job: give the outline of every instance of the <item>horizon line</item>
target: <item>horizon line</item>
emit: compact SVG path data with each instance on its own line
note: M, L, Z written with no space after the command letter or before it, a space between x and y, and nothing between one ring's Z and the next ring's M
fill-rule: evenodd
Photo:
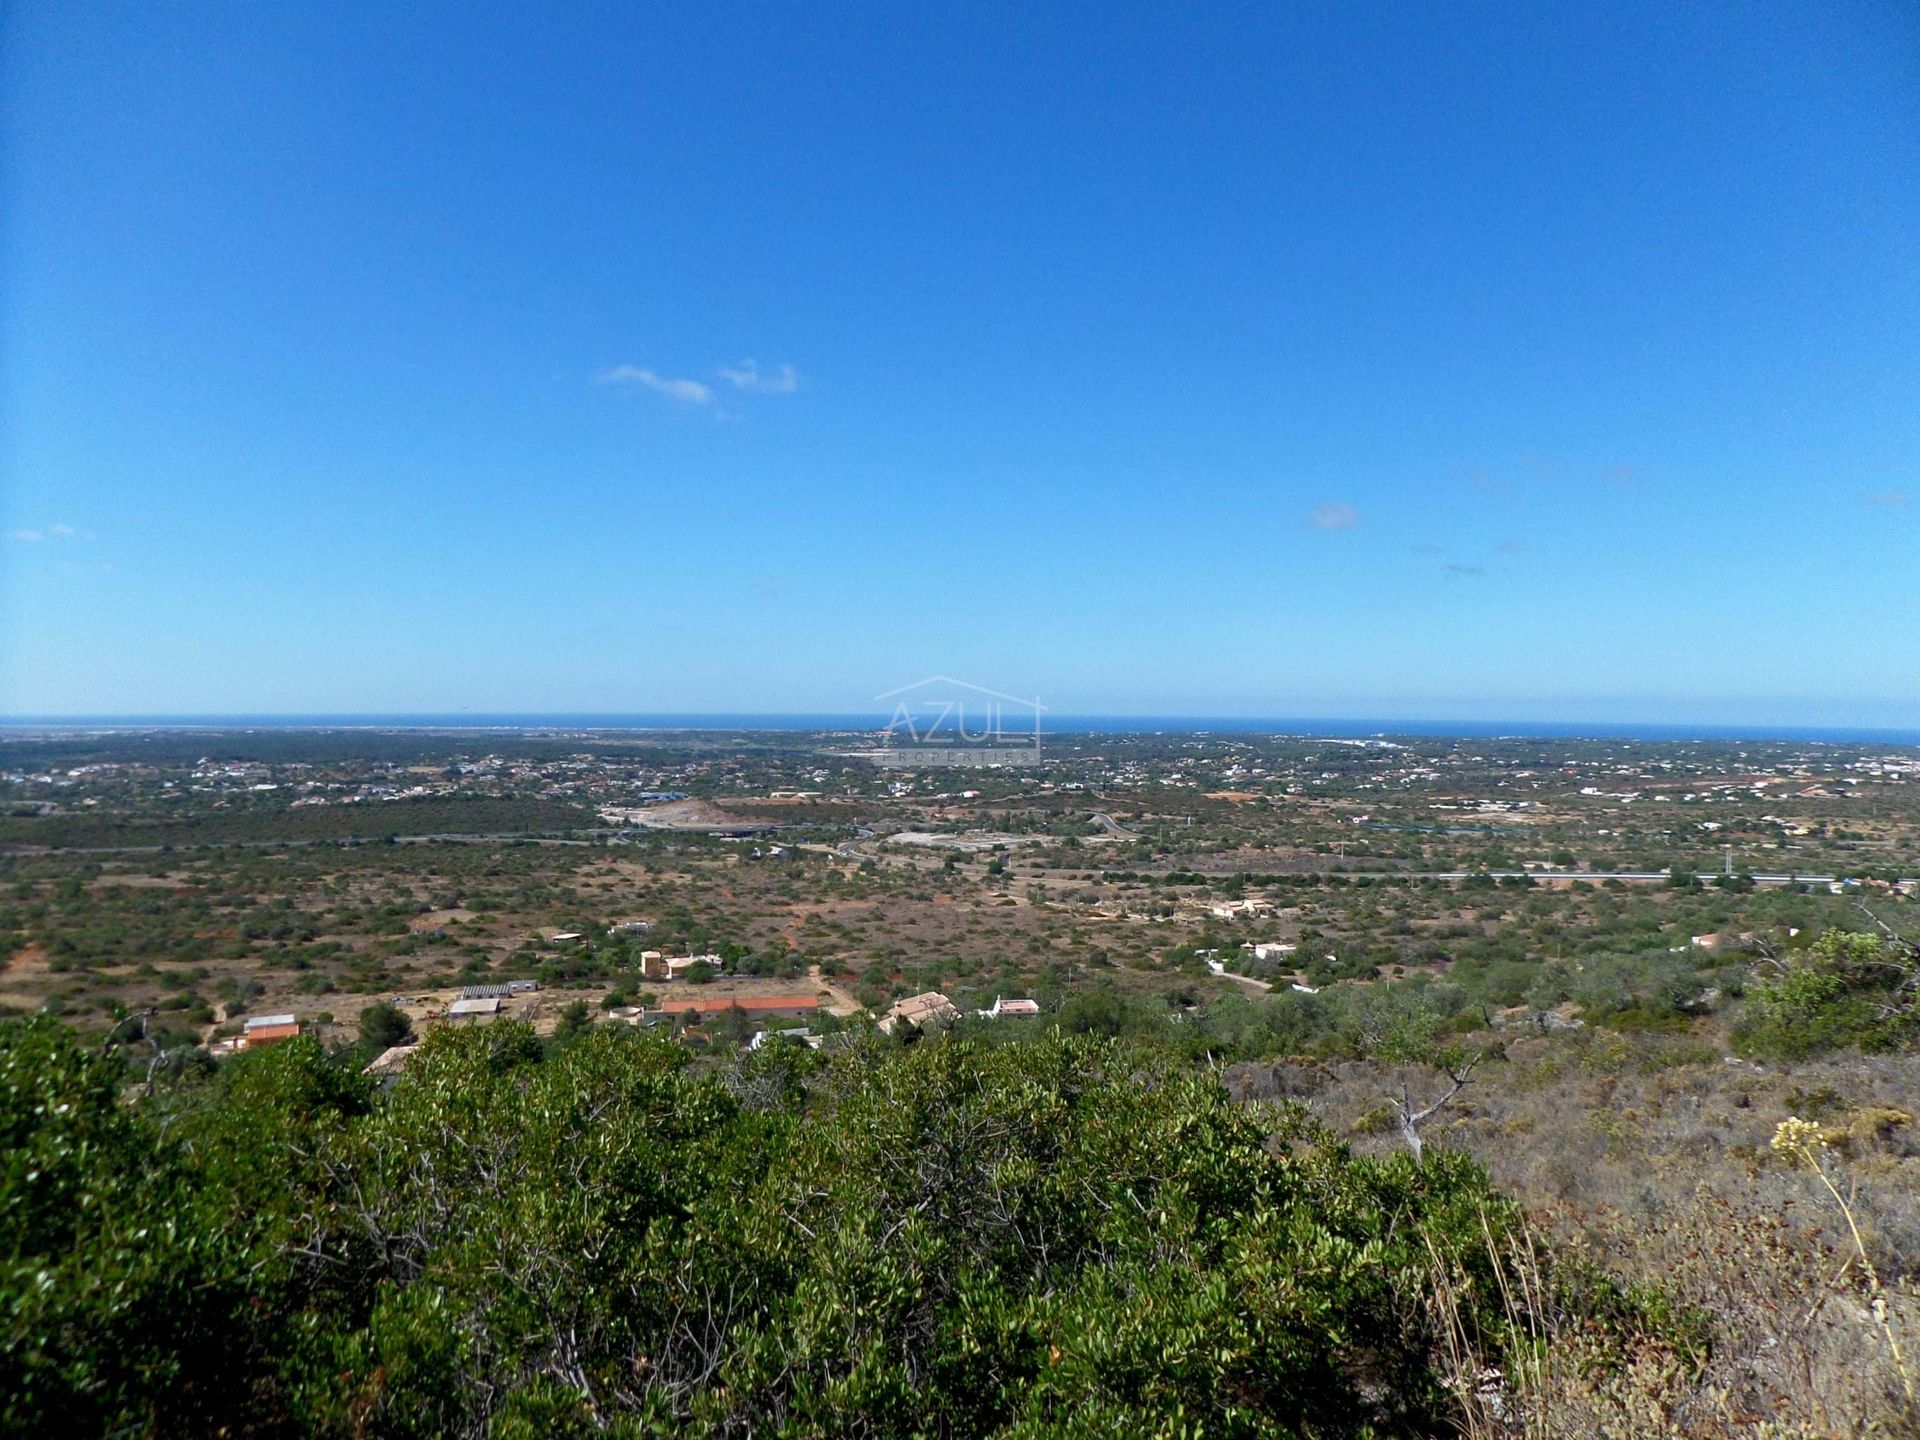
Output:
M883 712L862 710L468 711L370 711L146 712L0 715L0 730L30 729L127 728L215 730L269 726L293 729L516 730L555 728L578 730L713 730L735 728L723 722L756 722L750 728L780 730L884 728ZM1694 732L1661 734L1664 739L1775 740L1812 736L1920 746L1920 718L1908 725L1792 721L1675 719L1477 719L1443 716L1300 715L1063 711L1049 717L1055 726L1081 729L1098 721L1113 724L1115 733L1267 726L1347 729L1367 735L1417 735L1427 738L1582 738L1582 730L1602 731L1591 738L1633 738L1624 731ZM1277 727L1277 735L1297 732Z

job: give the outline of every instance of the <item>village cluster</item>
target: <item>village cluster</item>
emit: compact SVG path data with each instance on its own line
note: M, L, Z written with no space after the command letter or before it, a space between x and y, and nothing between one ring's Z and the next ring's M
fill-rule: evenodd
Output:
M715 1022L727 1022L748 1032L740 1047L752 1052L777 1042L821 1049L833 1035L851 1038L869 1024L882 1034L898 1036L948 1027L965 1018L987 1021L1037 1018L1042 1010L1035 999L996 997L991 1005L965 1011L937 989L903 997L874 1015L829 986L810 991L786 990L729 976L726 959L718 953L672 955L650 948L639 953L639 978L675 991L646 1003L607 1004L601 1022L662 1031L689 1045L708 1049L720 1041ZM456 993L396 994L383 999L419 1033L404 1043L390 1046L364 1066L366 1074L387 1080L400 1075L426 1033L438 1027L484 1025L503 1019L525 1020L539 1030L553 1029L556 998L532 979L463 986ZM286 1012L245 1017L237 1034L208 1041L206 1049L217 1058L275 1043L317 1030L325 1022L320 1015ZM643 934L651 927L646 920L625 920L609 928L609 936ZM557 931L545 937L549 944L563 946L585 940L580 932ZM816 1028L816 1020L831 1017L833 1029Z

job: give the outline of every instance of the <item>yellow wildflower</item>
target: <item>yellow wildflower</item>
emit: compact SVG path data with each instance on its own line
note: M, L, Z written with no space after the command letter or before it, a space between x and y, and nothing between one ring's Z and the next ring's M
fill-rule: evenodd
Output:
M1777 1154L1806 1154L1826 1146L1818 1123L1796 1117L1790 1117L1779 1123L1771 1142L1771 1147Z

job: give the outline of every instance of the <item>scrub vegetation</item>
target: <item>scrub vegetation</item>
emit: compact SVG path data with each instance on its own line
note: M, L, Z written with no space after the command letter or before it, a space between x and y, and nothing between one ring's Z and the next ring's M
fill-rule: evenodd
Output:
M849 736L502 739L353 735L13 739L2 750L11 840L0 854L0 1424L8 1433L300 1435L1891 1435L1913 1431L1920 1217L1920 955L1913 943L1917 759L1906 752L1418 741L1375 748L1235 737L1079 737L1030 774L904 774L849 757ZM804 1038L734 1011L660 1019L663 999L799 994L821 1000ZM420 997L515 982L499 1022L458 1029ZM876 1029L897 998L943 993L959 1018ZM226 1055L248 1018L287 1012L301 1037ZM712 956L667 984L641 974L645 950ZM402 1067L369 1076L370 1060L418 1040ZM1038 1002L1025 1018L981 1014L1008 997Z

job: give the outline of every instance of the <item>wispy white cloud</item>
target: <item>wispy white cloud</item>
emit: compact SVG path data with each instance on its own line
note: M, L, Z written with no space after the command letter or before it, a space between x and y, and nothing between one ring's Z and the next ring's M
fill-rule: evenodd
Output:
M1494 548L1498 553L1506 555L1515 555L1525 553L1528 548L1524 542L1510 538L1505 538L1498 541Z
M1447 562L1442 567L1443 573L1452 577L1480 577L1486 575L1486 568L1482 565L1453 562Z
M16 528L6 532L6 538L16 542L37 544L49 542L91 541L97 538L94 534L63 522L55 522L42 527Z
M1897 509L1906 508L1914 504L1912 495L1904 490L1869 494L1863 497L1866 504L1876 508Z
M650 391L682 405L709 408L719 418L731 418L720 404L721 392L715 385L699 379L666 375L648 367L623 363L600 372L594 378L599 385ZM714 373L737 393L775 396L795 394L801 386L801 378L795 366L783 364L776 369L764 370L754 359L745 359L732 366L722 366Z
M1352 505L1342 502L1329 502L1317 506L1309 513L1308 522L1314 530L1335 531L1350 529L1357 523L1357 513Z
M597 384L643 388L680 403L698 406L713 405L716 397L711 387L695 379L664 376L649 368L622 364L600 372L596 377Z
M746 359L731 367L721 367L718 373L738 390L751 393L774 395L791 395L800 388L800 378L794 366L784 363L774 372L763 372L755 360Z

